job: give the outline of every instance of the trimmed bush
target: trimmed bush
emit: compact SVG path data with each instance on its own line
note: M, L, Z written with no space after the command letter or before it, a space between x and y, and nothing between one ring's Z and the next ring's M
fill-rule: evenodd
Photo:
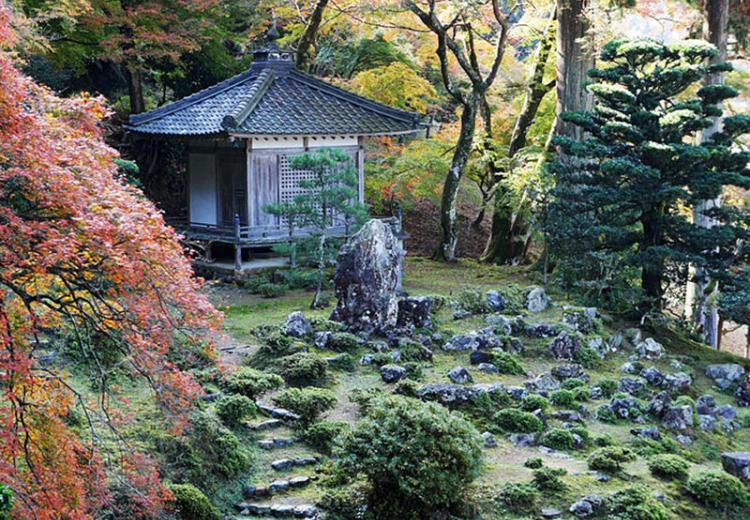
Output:
M575 402L575 394L570 390L566 390L562 389L554 392L550 395L550 400L555 406L568 408L574 406Z
M221 515L218 509L214 507L204 493L194 486L190 484L166 484L174 499L169 503L168 508L176 513L181 520L221 520Z
M349 354L340 354L327 361L328 364L331 369L343 371L348 372L354 371L358 365L357 359L353 355Z
M653 476L666 480L684 480L688 478L689 463L680 456L671 454L656 455L648 461L648 467Z
M593 368L600 364L601 359L598 352L593 348L587 345L583 345L579 350L575 352L574 356L574 360L585 368Z
M575 440L573 434L570 430L562 429L551 429L543 435L541 440L541 444L550 448L557 450L571 450L575 449Z
M613 493L607 500L607 504L610 514L606 517L618 520L667 520L671 517L663 505L657 501L649 490L642 486L633 486Z
M299 353L284 357L278 360L278 370L284 380L291 386L300 387L320 384L325 380L327 373L327 362L323 359L317 356L307 353Z
M513 482L507 482L501 489L499 495L499 500L510 510L518 512L524 512L536 510L539 497L539 491L532 484Z
M586 386L586 383L582 379L578 378L570 378L563 381L560 385L562 389L569 390L573 390L580 387Z
M274 403L299 415L303 424L312 424L323 413L334 407L337 401L336 397L331 391L317 388L291 388L281 392L273 397Z
M597 420L607 423L615 423L618 419L613 411L610 406L605 404L601 406L597 409L596 416Z
M254 400L264 392L278 388L283 384L283 380L278 375L266 373L249 367L241 367L236 371L228 375L225 379L224 385L227 391L231 393L243 395L252 400Z
M618 382L614 380L608 379L598 381L597 385L601 390L603 397L608 399L612 397L617 391L618 387Z
M495 352L492 357L492 362L497 368L499 373L509 375L524 375L525 371L518 357L512 354L504 352Z
M608 433L603 434L594 436L592 440L594 445L598 447L604 447L611 446L615 444L613 437Z
M590 391L589 387L585 386L580 386L582 387L577 387L572 390L574 397L575 401L582 402L590 400Z
M703 505L718 508L724 508L735 505L741 506L750 504L750 496L747 490L741 481L735 477L723 471L703 471L690 476L686 485L686 489L690 495Z
M515 408L502 409L494 415L493 421L499 429L506 432L521 433L532 433L541 432L544 427L542 421L537 417L531 413L522 411Z
M537 469L543 467L543 459L539 457L530 457L524 462L524 466L531 469Z
M340 459L341 466L351 475L361 475L367 479L371 487L368 503L376 518L424 517L428 514L446 510L461 500L468 485L480 474L483 442L477 430L459 414L451 412L441 405L393 395L374 398L366 409L365 417L344 436L341 448L333 451Z
M356 335L346 332L333 332L330 337L326 345L326 349L332 350L338 352L349 353L356 352L356 351L360 345L360 340Z
M472 287L461 290L456 296L453 305L458 309L474 314L483 314L491 311L486 299L485 291L479 288Z
M368 496L370 492L369 488L360 482L346 486L338 486L327 490L320 498L318 505L326 511L326 517L330 520L344 520L365 518L364 514L367 509Z
M540 395L536 394L530 394L523 398L520 404L520 408L525 411L532 412L538 409L543 411L547 409L550 403L548 399Z
M407 397L418 398L418 386L416 382L412 380L407 379L403 379L396 383L392 393Z
M239 425L244 418L255 415L257 411L257 407L253 401L244 395L227 395L220 398L216 405L216 410L217 414L224 424L230 427L235 427Z
M624 463L633 462L636 458L635 453L626 448L615 446L610 446L597 449L588 457L588 467L593 470L609 472L616 472L621 471Z
M305 443L325 454L330 455L334 447L337 438L349 429L349 423L338 421L320 421L313 424L303 431L302 438Z
M557 492L562 491L566 488L565 484L560 477L566 475L567 471L563 468L557 468L541 467L533 471L533 484L541 491Z

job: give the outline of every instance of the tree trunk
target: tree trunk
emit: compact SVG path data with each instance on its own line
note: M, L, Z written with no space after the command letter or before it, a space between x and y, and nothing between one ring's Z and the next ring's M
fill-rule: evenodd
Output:
M457 237L457 211L456 204L460 181L470 154L475 131L477 111L480 100L476 94L468 95L462 111L459 137L455 147L450 168L443 188L440 215L442 234L441 242L433 256L435 260L454 261L456 257Z
M685 312L702 333L705 342L714 347L718 347L719 339L719 323L718 310L715 305L709 304L708 299L716 289L710 290L711 283L704 271L699 268L691 268L690 275L692 279L687 282ZM719 53L710 63L720 63L726 61L728 56L727 42L728 38L729 0L703 0L703 38L718 48ZM704 228L710 228L716 225L716 221L705 214L707 211L720 205L720 198L712 200L705 200L693 208L693 219L695 224ZM712 121L712 125L701 132L700 136L701 142L708 142L712 135L721 130L721 117L714 117ZM716 72L706 76L705 84L710 85L724 83L724 72Z
M309 20L305 31L300 39L297 47L296 66L302 70L308 70L310 59L310 50L314 43L321 24L324 12L328 4L329 0L318 0Z
M572 111L590 110L593 102L591 94L585 89L587 73L594 65L594 55L590 43L586 41L590 24L585 15L585 11L589 5L589 0L557 0L557 57L556 68L557 114ZM582 137L582 129L571 123L566 122L558 117L557 122L556 134L578 139Z
M128 89L131 114L137 114L145 112L145 104L143 88L143 79L142 72L139 68L128 67L126 70L126 74L128 82Z
M525 238L528 233L528 226L521 214L526 208L513 208L510 194L506 190L498 189L495 194L491 233L481 259L484 262L500 264L512 262L524 257L526 249ZM551 90L553 83L544 83L544 72L554 41L554 21L556 17L556 9L552 14L536 56L530 79L527 85L526 95L522 109L516 121L510 141L508 155L511 159L525 145L528 132L544 96Z
M650 262L643 266L641 276L641 286L647 296L651 301L651 306L660 309L662 308L663 290L662 292L663 266L659 263L654 263ZM651 210L641 216L641 222L643 230L643 247L653 247L661 244L661 232L659 228L659 221L662 217L660 210Z

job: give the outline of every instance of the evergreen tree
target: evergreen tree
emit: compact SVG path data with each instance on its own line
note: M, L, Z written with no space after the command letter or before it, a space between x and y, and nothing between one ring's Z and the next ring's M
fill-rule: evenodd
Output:
M263 208L266 212L286 218L291 249L290 254L292 263L296 264L297 241L301 239L315 244L313 257L318 269L317 289L311 307L319 307L324 277L324 270L329 253L328 243L332 230L340 232L342 228L346 236L361 226L367 216L366 207L358 201L358 183L357 174L351 163L351 157L340 149L323 148L317 151L288 158L291 169L311 171L312 176L299 182L302 192L291 201L268 205ZM295 236L295 229L306 228L312 233L309 237Z
M606 44L601 54L601 67L589 71L596 106L590 111L566 113L561 117L586 131L582 140L561 136L554 140L568 159L551 164L557 183L546 217L550 245L571 279L596 286L607 275L629 284L640 273L640 286L649 304L660 308L668 281L684 283L689 263L704 269L710 279L735 283L738 271L730 269L746 260L747 252L742 244L747 235L746 216L738 207L711 208L710 212L717 225L709 230L693 224L689 208L700 201L720 197L726 185L750 188L749 153L732 147L737 136L750 131L750 116L725 117L723 129L701 144L696 134L711 125L711 117L722 116L721 102L738 95L734 89L723 84L705 85L697 90L693 88L706 74L732 68L726 64L709 65L706 61L717 54L716 48L704 41L689 41L668 45L649 39L634 40L618 39Z

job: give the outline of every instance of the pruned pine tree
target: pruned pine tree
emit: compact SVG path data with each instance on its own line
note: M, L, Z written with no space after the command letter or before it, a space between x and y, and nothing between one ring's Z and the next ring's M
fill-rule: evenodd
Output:
M699 201L720 197L726 185L750 188L749 154L731 146L739 135L750 132L750 117L738 115L724 118L723 130L714 133L709 140L701 143L696 134L711 125L711 118L721 116L720 102L738 95L734 89L724 84L704 85L693 94L695 85L710 73L731 68L724 63L709 65L707 60L717 53L716 48L701 39L668 45L655 41L618 39L607 44L601 53L602 65L589 73L593 83L588 87L596 98L592 111L565 113L561 117L585 131L580 141L564 135L555 139L563 154L574 159L551 163L557 184L545 218L551 246L571 280L598 288L599 296L611 295L614 282L604 288L600 283L605 272L620 276L619 283L642 289L641 303L648 303L651 308L662 307L667 281L674 280L683 285L689 263L704 269L715 280L728 282L737 272L732 268L746 260L747 215L736 207L716 207L708 210L717 225L709 230L694 224L688 209ZM640 275L640 284L627 278Z
M299 182L302 192L291 201L268 205L263 209L267 212L284 218L289 226L289 235L292 259L296 265L297 239L294 234L295 229L308 228L312 233L302 239L315 243L313 258L318 270L316 291L310 308L317 308L320 304L324 278L324 272L328 257L327 243L331 237L332 230L338 232L342 228L347 235L363 224L367 217L366 207L358 201L358 182L357 175L350 156L340 149L324 148L316 151L289 158L289 162L292 169L311 172L310 177Z

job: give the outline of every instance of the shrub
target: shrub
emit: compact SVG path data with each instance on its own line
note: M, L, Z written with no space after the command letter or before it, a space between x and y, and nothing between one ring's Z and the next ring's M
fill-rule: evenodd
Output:
M366 518L365 513L367 509L367 501L369 493L369 488L363 484L359 482L351 485L337 487L327 490L320 498L318 505L326 511L326 517L330 520L346 520Z
M335 406L337 399L335 395L328 390L316 388L291 388L281 392L273 397L274 403L299 415L300 419L303 424L310 424L316 420L322 413L329 410Z
M524 462L524 466L531 469L537 469L542 467L543 465L543 459L539 457L530 457Z
M340 458L340 463L349 474L366 476L371 488L369 504L376 518L397 518L401 516L422 515L447 509L460 500L468 484L478 476L481 470L482 440L476 429L460 415L449 411L441 405L393 395L385 395L371 400L364 416L343 439L342 447L334 451Z
M168 484L167 487L174 497L168 508L176 513L181 520L221 520L221 513L211 503L204 493L194 486L190 484Z
M285 381L291 386L300 387L320 384L325 378L327 374L327 364L325 360L317 356L307 353L299 353L284 357L278 360L279 372Z
M249 367L241 367L236 371L228 375L225 379L224 385L227 390L232 393L243 395L253 400L265 392L271 390L278 388L283 384L283 381L278 375L266 373Z
M530 433L541 432L544 427L542 421L537 417L531 413L522 411L514 408L502 409L494 415L493 421L497 427L503 431L518 433Z
M573 450L575 447L575 440L572 432L568 430L558 428L550 430L544 434L541 440L541 444L550 448L557 450Z
M14 495L13 491L4 484L0 484L0 520L11 520L10 512L12 508L13 504Z
M590 434L588 430L587 430L585 426L575 426L569 429L572 434L577 435L581 438L582 443L585 445L589 443L590 439Z
M525 411L532 412L536 410L541 410L543 411L547 409L549 405L549 400L541 395L535 394L530 394L523 398L520 404L520 408Z
M552 403L556 406L561 407L570 407L574 406L575 402L575 394L570 390L566 390L562 389L554 392L550 395L550 399Z
M611 446L615 444L613 437L608 433L603 433L605 434L598 435L593 438L593 444L598 447L604 447Z
M588 457L588 465L590 469L595 470L609 472L616 472L622 470L623 464L634 461L636 457L632 451L626 448L615 446L610 446L597 449Z
M604 404L598 408L596 413L596 417L599 421L607 423L613 423L617 421L617 417L614 412L609 405Z
M667 480L685 480L688 476L689 463L680 456L671 454L662 454L651 458L648 462L648 467L650 471L654 476Z
M608 399L612 397L616 392L618 388L618 382L614 380L608 379L600 380L597 385L601 390L603 397Z
M222 397L216 404L216 410L217 414L224 424L230 427L235 427L239 425L242 419L246 417L255 415L257 409L255 403L250 399L244 395L227 395Z
M575 401L581 402L590 400L590 389L586 386L580 386L582 387L577 387L572 390L574 397Z
M607 501L607 504L610 514L606 517L615 520L668 520L670 516L664 506L655 499L652 493L642 486L634 486L616 492L611 495Z
M579 350L575 352L574 356L574 360L585 368L593 368L600 364L601 360L599 353L593 348L587 345L583 345Z
M562 389L569 390L573 390L580 387L586 386L586 383L582 379L578 378L570 378L563 381L560 385Z
M325 348L338 352L352 353L356 351L360 345L360 340L356 335L346 332L333 332L330 337Z
M462 290L457 294L454 302L454 306L459 309L474 314L481 314L489 312L491 310L487 302L485 292L479 288L470 287Z
M687 481L686 488L689 494L702 504L712 507L720 508L732 505L748 505L750 502L750 495L741 481L735 477L723 471L703 471L698 473L691 475Z
M566 470L562 468L555 468L541 467L533 471L533 483L539 490L544 491L558 492L563 490L566 488L565 484L560 477L561 477L567 474Z
M255 292L265 298L276 298L284 295L290 288L285 284L279 284L270 282L261 284L256 287Z
M525 371L518 357L512 354L504 352L495 352L492 357L492 362L498 369L499 373L509 375L524 375Z
M537 503L539 496L539 492L532 484L513 482L508 482L502 488L499 495L500 501L511 510L519 512L522 511L531 511L536 509Z
M310 446L325 454L330 455L334 446L336 440L342 433L348 429L349 423L338 421L319 421L306 428L302 434L302 439Z
M393 393L407 397L411 397L415 398L419 396L417 392L418 388L417 383L411 380L407 379L402 379L394 386Z
M339 370L343 371L348 372L355 370L358 364L356 358L349 354L340 354L332 358L327 361L329 367L335 370Z

